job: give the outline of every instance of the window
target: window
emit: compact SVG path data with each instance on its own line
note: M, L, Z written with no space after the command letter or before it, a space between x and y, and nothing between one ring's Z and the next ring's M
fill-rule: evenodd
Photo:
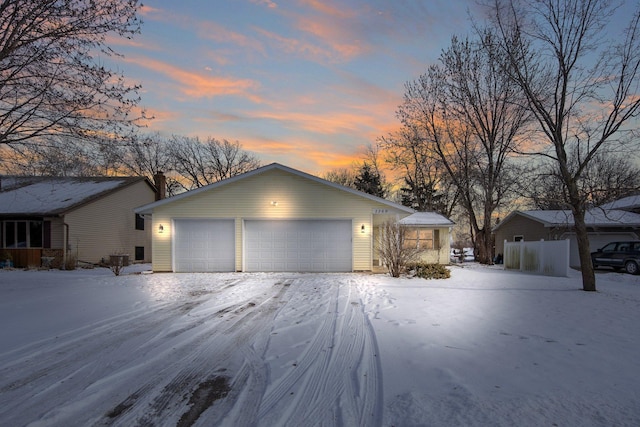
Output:
M135 214L135 229L138 230L143 230L145 229L144 224L145 223L144 218L143 216L139 214Z
M144 256L144 247L138 246L136 246L135 249L135 261L144 261L145 257Z
M4 221L4 248L41 248L43 245L43 221L28 221Z
M410 228L406 230L405 239L405 248L415 248L424 250L429 249L439 249L439 230L416 228Z
M43 223L40 221L29 221L29 247L34 248L38 248L43 247Z

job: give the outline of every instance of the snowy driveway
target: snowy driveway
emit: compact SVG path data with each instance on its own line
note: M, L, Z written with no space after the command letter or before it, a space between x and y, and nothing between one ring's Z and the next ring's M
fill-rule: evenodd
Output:
M2 333L2 342L20 342L21 328L31 335L39 328L42 335L30 343L13 349L5 346L0 357L0 418L4 425L40 424L45 425L194 425L215 425L223 421L229 425L283 425L303 425L312 419L325 424L372 425L380 418L382 391L378 381L381 376L374 336L353 282L359 275L146 275L123 277L90 277L59 272L43 273L15 272L16 286L4 285L4 295L28 293L11 307L4 303L4 320L12 310L15 329ZM66 312L87 310L87 304L94 305L85 316L90 319L92 310L120 312L66 331L55 329L66 327ZM100 300L91 294L111 289ZM28 298L40 294L34 302Z
M521 425L640 426L640 277L616 273L598 274L598 293L580 292L579 272L566 279L525 275L470 264L452 268L452 279L431 281L363 274L128 274L116 278L106 269L64 272L0 271L0 425L15 426L228 426L418 426L505 426Z

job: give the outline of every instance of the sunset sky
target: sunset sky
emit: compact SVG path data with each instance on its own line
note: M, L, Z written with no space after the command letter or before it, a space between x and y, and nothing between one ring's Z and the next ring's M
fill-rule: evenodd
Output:
M469 28L468 9L474 7L474 0L419 1L357 0L332 1L308 0L256 0L194 1L149 0L144 2L142 33L130 41L114 40L116 50L125 55L118 65L127 77L143 85L141 105L155 118L147 131L239 141L244 149L254 152L263 164L278 162L307 172L320 174L337 167L347 167L360 158L365 147L398 126L395 112L402 99L405 83L418 77L449 43L453 34L466 34Z

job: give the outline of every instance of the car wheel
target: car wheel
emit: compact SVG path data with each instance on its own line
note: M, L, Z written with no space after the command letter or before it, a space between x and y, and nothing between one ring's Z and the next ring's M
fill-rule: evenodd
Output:
M639 273L639 269L637 264L633 261L627 261L625 264L625 271L630 274L637 274Z

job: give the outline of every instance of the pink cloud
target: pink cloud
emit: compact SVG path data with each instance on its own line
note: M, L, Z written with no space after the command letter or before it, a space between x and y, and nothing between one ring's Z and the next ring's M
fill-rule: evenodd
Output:
M264 55L265 53L264 47L261 41L255 38L247 36L241 33L230 30L216 23L208 21L201 21L195 24L199 35L201 38L215 41L219 43L223 43L232 44L241 48L258 52Z
M329 50L308 42L301 40L292 38L288 38L260 28L256 28L255 30L274 45L275 45L277 49L287 54L296 54L313 60L322 61L333 60L333 53Z
M143 67L165 75L178 84L179 91L188 97L197 98L205 98L228 95L233 95L242 97L257 103L262 102L261 98L253 93L259 86L258 82L248 79L238 79L234 78L213 76L203 73L194 72L183 69L170 64L146 57L139 56L133 59L127 58L122 60Z
M265 5L269 8L273 8L274 9L278 7L278 6L274 1L268 0L251 0L252 3L259 5Z

